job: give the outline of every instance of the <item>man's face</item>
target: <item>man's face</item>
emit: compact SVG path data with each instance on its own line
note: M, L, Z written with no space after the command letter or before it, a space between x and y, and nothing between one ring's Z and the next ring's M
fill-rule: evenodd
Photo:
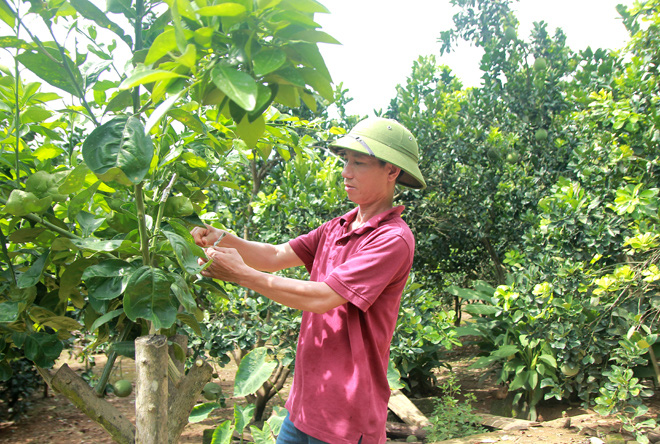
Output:
M390 186L398 174L399 169L388 163L384 163L374 157L364 154L348 150L344 150L341 156L344 161L344 167L342 174L346 191L350 200L359 205L374 203L380 200L390 198Z

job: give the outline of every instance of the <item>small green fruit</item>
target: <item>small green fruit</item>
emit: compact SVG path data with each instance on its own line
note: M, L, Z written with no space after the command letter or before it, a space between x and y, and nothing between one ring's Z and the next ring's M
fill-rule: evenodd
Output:
M514 27L510 26L505 29L505 36L506 40L514 40L517 36L516 31Z
M202 393L205 399L210 401L214 401L218 399L222 393L222 389L221 386L213 382L208 382L204 387Z
M545 71L547 68L547 62L545 58L541 57L540 57L535 60L533 67L534 65L534 70L538 72L541 71Z
M128 380L123 379L117 381L113 384L114 386L114 392L116 396L121 397L125 397L129 396L132 392L132 383Z
M507 154L506 159L507 162L511 164L517 163L519 159L519 157L518 153L514 152L510 152L512 153Z
M547 140L548 136L548 132L545 129L541 128L542 129L538 129L535 133L535 139L538 141L543 141Z
M579 371L579 367L576 365L563 364L561 367L561 371L565 376L570 377L576 376Z

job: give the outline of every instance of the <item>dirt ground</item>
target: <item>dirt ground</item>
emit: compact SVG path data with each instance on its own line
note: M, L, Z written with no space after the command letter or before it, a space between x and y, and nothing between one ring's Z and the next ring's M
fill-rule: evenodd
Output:
M113 442L107 433L97 424L80 412L67 400L60 395L50 392L45 399L42 394L34 397L32 406L25 417L13 422L0 422L0 444L63 444L72 443L109 444ZM586 411L574 406L546 404L540 408L541 425L524 430L497 430L460 440L452 440L445 443L500 443L504 444L525 443L593 444L604 442L607 437L620 432L620 425L611 418L603 418L591 411ZM501 389L491 382L479 380L483 371L468 368L475 358L473 352L454 353L452 365L453 370L458 376L463 394L472 393L477 397L473 406L477 413L490 413L492 404L502 397ZM229 398L233 390L233 378L237 367L231 365L224 368L216 368L218 376L215 381L221 385L227 397L227 408L217 410L205 421L187 426L179 442L201 444L203 431L216 426L233 415L233 399ZM132 421L134 421L134 394L123 399L110 395L107 399ZM115 370L110 382L122 378L131 379L134 374L132 361L125 358ZM559 428L546 426L553 420L562 416L562 411L573 418L571 428ZM85 369L84 364L66 355L64 361L81 374ZM96 358L96 365L92 371L100 373L103 365L103 357ZM652 412L657 415L660 403L656 398L652 403ZM283 404L286 394L275 398L273 402ZM423 400L412 400L423 409ZM438 375L441 379L447 375L440 371ZM206 402L201 396L198 402Z

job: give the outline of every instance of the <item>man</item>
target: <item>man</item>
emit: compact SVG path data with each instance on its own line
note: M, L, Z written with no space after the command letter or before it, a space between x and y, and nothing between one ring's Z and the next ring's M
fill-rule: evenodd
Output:
M342 174L348 198L358 206L351 212L325 223L311 232L283 244L273 245L244 240L232 235L225 236L217 246L212 246L225 232L211 227L193 229L192 234L197 244L207 248L206 253L212 264L202 273L206 276L236 283L291 308L303 310L292 388L286 406L289 413L278 437L278 444L327 442L333 444L355 443L370 444L386 442L385 428L390 391L387 378L390 345L395 327L401 296L412 265L414 249L414 237L400 215L404 207L392 207L396 183L415 188L425 188L425 183L418 166L418 146L412 134L396 121L371 117L361 122L348 134L330 145L331 150L343 157L345 164ZM290 279L265 273L302 265L310 272L310 281Z

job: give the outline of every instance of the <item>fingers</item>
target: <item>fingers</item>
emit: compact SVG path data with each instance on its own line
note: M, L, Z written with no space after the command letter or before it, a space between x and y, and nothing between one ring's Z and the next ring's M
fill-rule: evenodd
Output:
M215 229L207 224L205 228L200 227L196 227L191 230L191 234L195 242L198 246L205 247L212 244L209 239L211 231Z

